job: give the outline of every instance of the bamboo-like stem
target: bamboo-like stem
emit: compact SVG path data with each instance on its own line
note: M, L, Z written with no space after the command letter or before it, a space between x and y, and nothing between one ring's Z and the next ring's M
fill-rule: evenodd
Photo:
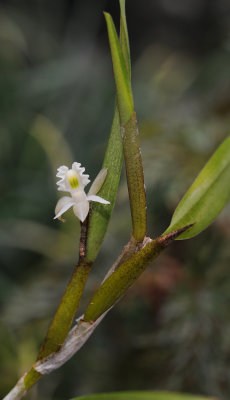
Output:
M84 318L84 322L91 322L96 320L105 312L116 303L127 290L138 278L141 274L160 253L173 241L182 233L191 227L190 225L171 233L158 238L154 240L148 237L147 243L141 250L134 254L124 262L117 267L112 274L108 276L91 299L85 313Z
M101 308L99 314L95 308L92 308L92 300L90 303L85 314L79 318L77 323L71 330L59 351L53 353L48 356L38 360L31 370L22 377L3 400L20 400L27 392L43 375L48 374L61 366L77 352L85 343L98 325L109 311L123 295L128 287L132 284L156 256L182 233L191 227L190 225L154 240L146 237L141 246L139 243L135 246L132 238L112 267L106 276L101 286L94 296L99 306L98 297L100 301L101 293L106 292L107 294L105 299L106 305L106 310ZM107 290L110 286L113 300L113 304L111 301L111 296ZM126 260L130 253L134 251L134 255ZM116 279L122 279L121 282ZM117 291L117 284L119 287Z
M34 367L37 371L43 374L48 374L54 370L58 368L63 364L77 352L85 343L91 335L95 329L105 316L107 312L111 310L116 303L116 300L109 309L105 311L94 321L85 321L85 317L84 315L78 318L77 324L73 327L68 336L65 342L59 352L55 353L43 360L37 362ZM153 242L157 242L157 247L163 250L182 233L190 227L190 225L171 233L163 236L153 241L149 238L146 238L139 251L143 249ZM103 281L106 282L107 278L113 275L114 270L116 271L126 263L120 264L120 257L118 257L114 264L109 271ZM129 245L127 245L122 252L125 257L129 251ZM152 257L154 257L154 251L152 247Z
M131 210L133 231L132 233L137 242L141 242L144 238L146 234L147 223L146 208L146 198L144 182L144 178L141 153L139 141L139 136L137 123L136 119L136 115L134 112L131 117L127 123L122 126L123 144L126 172L129 195L130 205Z
M46 354L41 348L37 363L22 377L19 380L11 391L5 396L3 400L20 400L38 381L44 375L53 371L62 365L80 349L91 335L101 321L105 316L109 310L108 310L92 324L82 323L84 315L78 319L78 323L72 328L63 344L59 349L59 351L53 352L49 355L41 357L41 353ZM128 258L140 248L140 244L137 244L135 240L131 237L130 241L124 248L121 254L117 259L105 277L104 280L113 273L120 263ZM79 253L82 254L83 247L81 245ZM50 347L48 345L43 349L48 351ZM69 284L73 285L73 276ZM48 332L46 340L50 337ZM54 328L54 324L51 333Z
M20 400L37 382L42 376L42 374L41 373L37 371L32 367L30 371L29 371L21 377L14 387L3 399L4 400Z
M63 296L52 321L38 356L38 360L40 360L55 352L59 351L69 332L79 305L80 301L88 276L92 266L92 262L85 261L85 253L88 223L89 215L81 225L81 235L79 249L79 261L66 288Z
M81 297L90 271L93 263L89 262L85 259L86 253L86 248L87 234L89 215L81 225L81 234L79 246L79 261L66 288L63 296L49 328L40 350L37 360L41 362L52 354L56 354L61 348L65 340L68 335L80 302ZM43 375L33 367L17 382L15 386L3 400L16 400L21 399L24 395Z
M39 360L55 352L59 351L70 329L79 305L83 290L88 277L89 273L91 269L92 263L88 263L84 261L79 263L76 267L70 280L67 286L63 296L54 317L48 330L47 335L42 346L38 356Z
M66 340L60 348L59 351L53 352L48 356L39 357L37 363L22 377L19 380L11 391L5 396L3 400L20 400L38 381L44 375L51 372L59 367L63 364L79 350L91 335L101 321L105 316L109 310L108 310L92 324L82 323L84 315L79 318L77 323L68 334ZM140 244L137 244L135 240L131 237L130 241L124 248L121 254L117 259L105 277L104 280L110 275L111 275L121 262L128 258L140 248ZM80 245L80 249L79 253L83 252ZM41 355L42 348L40 352Z
M147 224L146 217L146 200L141 152L140 149L138 129L135 112L134 112L126 123L121 117L122 132L123 136L123 145L126 168L126 171L130 202L133 230L133 236L137 242L141 242L145 238ZM130 49L126 16L125 5L125 0L119 0L121 13L120 18L120 45L126 68L128 78L131 87L131 70ZM117 90L119 89L118 85L116 82Z

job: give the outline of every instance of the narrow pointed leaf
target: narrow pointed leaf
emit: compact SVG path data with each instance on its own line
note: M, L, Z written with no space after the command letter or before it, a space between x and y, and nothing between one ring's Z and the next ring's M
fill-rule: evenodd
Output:
M119 183L122 165L123 153L122 138L121 138L119 114L116 106L111 131L102 167L102 168L107 170L107 175L104 184L97 194L101 197L109 201L110 205L105 205L97 203L92 203L92 210L89 222L87 243L86 246L86 259L89 261L94 261L98 253L106 232L115 201Z
M188 224L195 224L190 229L181 235L180 235L178 239L188 239L198 234L206 228L218 215L230 199L230 137L228 137L219 147L204 167L190 188L179 203L173 215L170 225L164 233L166 234Z
M116 87L118 104L119 112L120 116L121 124L123 124L129 120L134 111L132 95L130 81L127 71L126 64L122 52L119 40L116 31L112 18L108 13L104 13L107 25L112 58L113 67Z
M120 9L121 13L120 18L120 42L121 48L125 63L128 77L129 81L131 81L131 68L130 51L128 33L126 18L125 7L125 0L120 0Z
M120 6L121 10L120 45L114 25L111 16L105 13L111 50L118 105L120 119L120 123L122 128L123 145L124 151L127 180L128 186L133 229L132 234L136 241L141 242L144 238L146 234L146 197L145 193L143 169L140 149L139 138L136 116L133 106L133 102L130 78L131 74L130 69L130 64L129 43L128 36L125 13L125 0L120 0Z
M214 398L206 397L195 395L185 394L173 392L163 392L159 391L149 392L134 391L132 392L125 392L109 393L92 395L80 397L71 400L214 400Z

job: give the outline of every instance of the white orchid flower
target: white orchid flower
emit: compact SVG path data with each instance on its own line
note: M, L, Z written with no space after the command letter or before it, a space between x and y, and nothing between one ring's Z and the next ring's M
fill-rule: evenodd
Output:
M94 181L87 195L84 190L85 186L90 182L89 175L84 174L85 168L81 167L81 163L73 162L71 170L66 166L62 166L57 169L57 174L56 176L61 179L57 182L58 190L60 191L69 192L71 196L65 196L59 199L56 206L55 211L55 215L54 219L58 218L63 221L64 221L61 217L63 213L67 211L71 207L73 207L73 211L76 216L83 222L87 216L89 212L89 202L92 201L98 202L104 204L110 204L110 202L96 195L102 186L106 177L107 169L102 169L97 176Z

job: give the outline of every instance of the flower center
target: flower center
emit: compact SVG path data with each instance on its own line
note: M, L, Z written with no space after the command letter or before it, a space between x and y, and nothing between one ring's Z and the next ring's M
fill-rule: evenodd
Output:
M72 189L77 189L79 187L79 183L78 178L76 172L71 169L66 173L66 177Z

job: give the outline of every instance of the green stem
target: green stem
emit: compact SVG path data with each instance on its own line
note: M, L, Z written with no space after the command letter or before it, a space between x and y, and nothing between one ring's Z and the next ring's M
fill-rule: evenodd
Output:
M133 229L133 236L136 241L140 242L144 239L146 232L146 200L144 184L144 179L142 161L140 149L138 130L135 113L134 112L128 122L122 123L123 131L123 144L126 167L127 180L129 192L131 210ZM126 67L128 78L131 86L131 66L129 40L125 9L125 0L120 0L120 8L121 12L120 17L120 44Z
M144 238L146 234L147 219L146 212L146 197L144 183L144 176L143 172L142 159L140 150L139 137L137 123L136 119L136 115L134 112L131 117L127 123L122 127L124 156L125 160L127 180L129 194L131 213L132 217L133 235L136 241L141 242Z
M54 352L57 352L61 347L70 329L75 315L78 308L84 287L91 269L92 263L88 263L87 261L83 261L78 264L65 291L58 308L49 328L45 339L38 356L38 360L40 360Z
M59 350L64 342L69 332L79 305L82 294L90 271L93 263L85 260L87 235L89 215L81 225L81 236L79 246L79 261L67 286L63 296L53 319L49 328L38 356L38 360L40 360Z
M87 322L95 321L115 303L137 279L141 274L158 255L173 241L183 232L192 226L190 225L154 240L150 239L146 246L132 256L126 261L120 265L118 267L102 284L92 298L86 310L84 317L84 321Z
M27 391L43 376L32 367L30 371L28 372L24 378L24 382L25 388Z
M139 276L155 257L157 257L162 249L159 245L157 241L152 241L141 250L132 256L125 262L118 267L104 282L92 298L86 310L84 317L84 321L89 322L94 321L98 318L116 302L136 280Z

